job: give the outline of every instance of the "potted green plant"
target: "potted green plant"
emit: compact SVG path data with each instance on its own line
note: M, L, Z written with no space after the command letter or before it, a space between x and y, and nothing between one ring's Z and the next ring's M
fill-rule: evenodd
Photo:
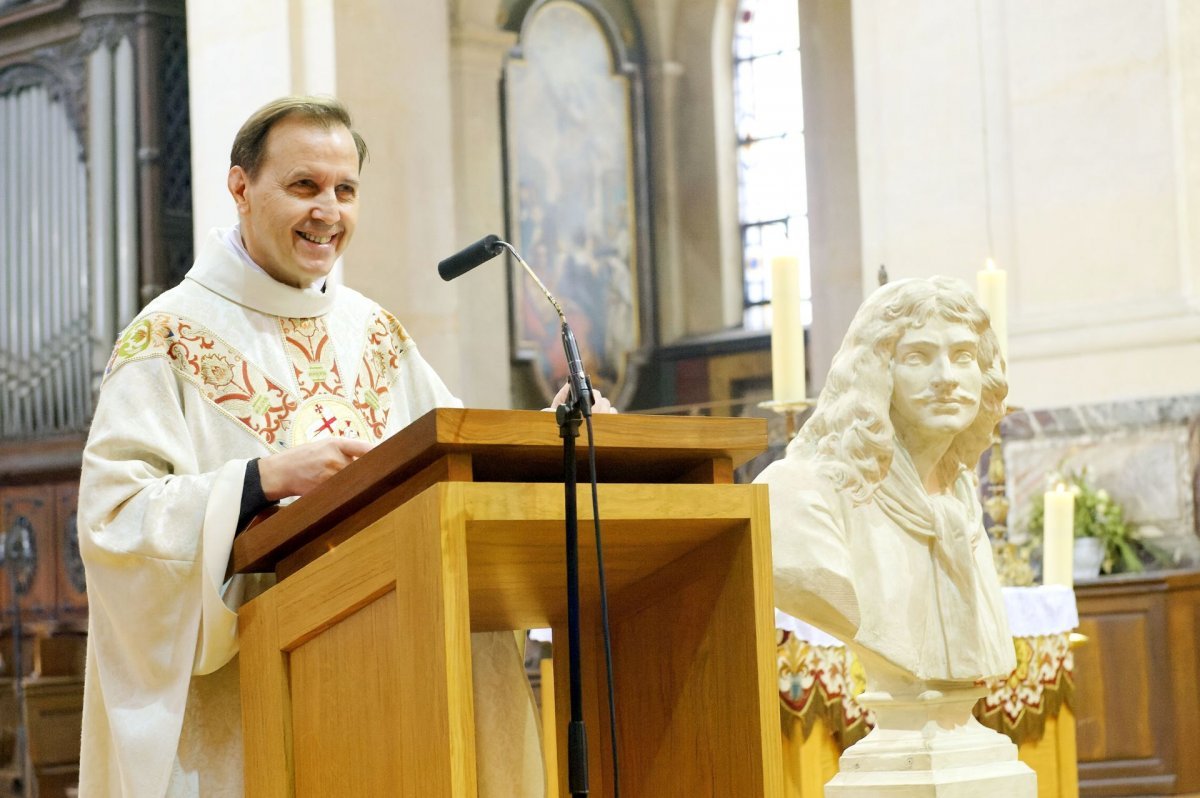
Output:
M1091 558L1098 566L1099 573L1142 572L1147 564L1166 564L1169 560L1167 553L1149 539L1152 531L1140 529L1126 518L1123 506L1112 498L1106 489L1094 487L1086 469L1075 472L1050 473L1047 478L1050 485L1062 484L1074 497L1075 572L1077 577L1096 576L1096 564L1089 571L1085 564ZM1040 544L1043 535L1044 513L1044 498L1039 494L1034 499L1028 521L1028 534Z

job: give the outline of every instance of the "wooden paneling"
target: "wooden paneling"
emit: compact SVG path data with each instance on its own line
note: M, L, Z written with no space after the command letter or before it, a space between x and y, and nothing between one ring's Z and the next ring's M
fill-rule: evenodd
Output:
M28 629L31 624L44 632L63 626L82 628L87 612L87 593L78 589L68 570L75 568L77 580L82 572L73 520L77 505L78 481L63 482L23 485L0 488L0 531L9 533L20 518L26 518L32 527L36 565L30 590L21 600L22 621ZM5 626L12 624L10 575L8 567L0 568L0 602Z
M36 771L78 767L83 697L83 682L79 677L28 679L24 685L28 735L29 757Z
M17 719L19 710L12 678L0 678L0 778L4 777L6 771L15 767L13 760L15 751ZM4 787L0 785L0 796L4 795Z
M243 704L242 720L245 757L244 770L246 795L256 798L288 798L295 795L293 750L294 740L290 709L291 703L286 653L282 648L279 635L277 606L272 593L268 592L239 609L239 670Z
M54 524L55 501L53 484L0 488L0 530L11 535L15 526L25 519L32 530L30 537L34 549L35 561L29 589L20 599L20 607L23 624L47 620L53 616L56 597L57 546ZM6 561L0 576L0 604L4 609L5 625L11 625L13 619L12 602L11 564ZM6 548L13 549L12 539L6 536Z
M621 613L613 628L614 667L622 717L639 719L639 734L621 736L622 787L634 795L777 795L782 784L765 782L766 769L753 771L743 766L764 741L763 728L778 729L778 693L765 697L748 690L733 694L727 684L759 684L757 668L763 654L754 604L743 601L757 584L770 585L770 572L757 574L755 565L770 562L768 551L753 552L754 541L748 533L729 533L696 549L647 578L649 584L632 587L635 592L655 590L658 600L640 611ZM689 749L698 760L711 763L711 767L672 767L659 760L669 743ZM631 642L658 637L654 653ZM715 651L728 652L721 659L709 654ZM768 750L779 750L777 738Z
M35 441L0 441L0 484L7 486L22 484L41 484L63 481L77 481L81 467L85 436L77 435L66 435L43 438Z
M56 559L56 614L59 621L86 620L88 603L82 563L80 556L76 523L78 499L78 481L57 484L55 488L55 513L54 532L58 548L58 555Z
M1169 592L1168 613L1168 631L1173 717L1177 745L1176 768L1179 788L1190 792L1200 792L1200 578L1186 585L1178 584Z
M397 614L395 592L389 592L291 652L290 667L293 725L300 733L294 738L295 796L390 795L400 781L399 760L391 754L399 745L394 718L409 709L400 705L395 670L388 666L403 654L393 632Z
M1200 710L1197 683L1200 678L1200 643L1196 634L1200 612L1200 573L1169 572L1143 576L1108 578L1077 586L1081 631L1090 641L1075 651L1077 736L1081 796L1172 795L1200 791Z

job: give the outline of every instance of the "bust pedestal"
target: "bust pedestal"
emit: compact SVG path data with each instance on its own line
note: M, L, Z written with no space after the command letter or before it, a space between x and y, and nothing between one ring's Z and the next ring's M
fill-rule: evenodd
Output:
M972 715L973 704L987 692L983 687L955 687L947 690L929 689L916 693L866 692L856 700L876 714L877 727L840 757L839 773L825 786L825 798L1036 798L1036 774L1018 759L1016 746L1005 736L979 724Z

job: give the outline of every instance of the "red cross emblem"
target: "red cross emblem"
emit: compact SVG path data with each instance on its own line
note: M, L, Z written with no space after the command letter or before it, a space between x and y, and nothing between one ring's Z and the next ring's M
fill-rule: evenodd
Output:
M333 424L337 421L336 416L332 418L326 418L322 412L321 414L321 418L324 423L317 428L314 435L326 431L333 432Z

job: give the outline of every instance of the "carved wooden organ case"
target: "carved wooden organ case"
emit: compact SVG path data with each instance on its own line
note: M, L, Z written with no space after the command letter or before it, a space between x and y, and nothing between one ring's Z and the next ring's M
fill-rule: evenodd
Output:
M39 632L81 620L86 614L86 596L74 524L80 458L99 382L116 336L146 301L181 279L192 260L191 193L185 5L183 0L0 0L0 305L0 553L0 639L18 623Z

